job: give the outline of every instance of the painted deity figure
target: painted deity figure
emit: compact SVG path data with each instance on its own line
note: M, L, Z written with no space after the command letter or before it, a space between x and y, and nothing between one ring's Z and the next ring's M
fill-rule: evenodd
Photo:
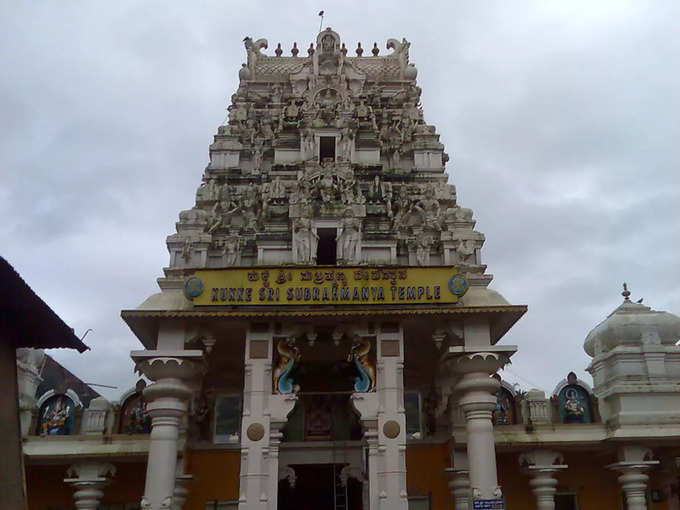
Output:
M564 408L566 416L566 423L581 423L584 421L585 409L583 405L581 404L577 390L573 388L569 388L565 393L565 399Z
M360 263L360 257L361 220L353 217L352 209L348 208L345 211L338 230L336 238L337 244L338 259L348 263Z
M590 409L588 401L588 397L585 391L578 383L576 375L571 371L567 378L567 384L560 393L559 400L561 406L560 413L564 423L585 423L591 421Z
M72 410L70 400L61 395L45 407L41 421L41 435L67 435L71 432L68 421Z

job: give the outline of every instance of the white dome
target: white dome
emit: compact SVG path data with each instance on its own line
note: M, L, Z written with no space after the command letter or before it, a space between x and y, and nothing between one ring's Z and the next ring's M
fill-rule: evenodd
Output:
M467 291L460 301L463 306L500 306L509 305L509 303L499 292L485 287L472 285Z
M185 310L189 310L193 309L193 303L185 297L182 291L167 291L155 294L154 294L147 298L142 304L137 307L137 310L152 310L156 311Z
M624 293L625 301L617 308L602 322L593 329L587 336L584 343L584 348L587 354L592 357L611 350L620 345L637 346L648 344L675 345L680 338L680 317L667 312L657 311L639 303L634 303L629 300L627 289Z

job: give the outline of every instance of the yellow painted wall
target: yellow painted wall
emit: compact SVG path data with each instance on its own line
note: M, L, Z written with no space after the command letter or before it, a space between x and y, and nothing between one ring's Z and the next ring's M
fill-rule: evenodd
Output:
M189 451L187 461L186 471L195 478L189 485L189 493L184 510L204 510L206 501L215 500L238 500L240 464L240 451Z
M28 465L26 469L26 478L29 510L45 510L50 507L74 508L74 489L63 482L69 465L37 466ZM114 463L116 474L111 483L104 490L103 504L114 504L139 502L143 494L146 470L146 463Z
M557 475L558 483L558 491L571 492L577 493L579 502L579 510L622 510L621 489L617 479L619 474L604 467L616 461L614 457L596 452L578 452L570 453L562 451L568 468ZM506 499L506 510L532 510L536 508L535 499L528 485L529 477L520 473L518 460L519 454L499 454L497 458L499 475L499 482L503 489ZM652 503L650 510L667 510L667 502ZM650 487L657 488L655 476L652 472Z
M440 445L408 445L406 452L407 482L407 488L409 496L430 495L431 505L431 510L450 510L452 506L450 495L444 470L450 466L450 447L446 444Z

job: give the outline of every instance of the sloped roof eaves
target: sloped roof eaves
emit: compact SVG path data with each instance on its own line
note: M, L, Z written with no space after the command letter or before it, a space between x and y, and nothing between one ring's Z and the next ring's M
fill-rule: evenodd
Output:
M72 348L82 352L89 349L74 333L70 327L39 297L4 258L0 256L0 327L5 334L9 336L16 348L24 347L43 348Z
M516 313L520 315L526 312L527 307L523 305L513 305L509 306L467 307L446 308L442 307L429 308L382 308L366 306L365 307L334 309L330 308L316 309L306 308L302 309L298 308L292 309L287 308L265 309L244 308L229 310L204 309L167 311L141 310L124 310L120 313L123 319L130 318L152 317L159 318L196 318L219 317L247 318L252 317L290 317L323 316L381 315L426 315L449 314L490 313Z

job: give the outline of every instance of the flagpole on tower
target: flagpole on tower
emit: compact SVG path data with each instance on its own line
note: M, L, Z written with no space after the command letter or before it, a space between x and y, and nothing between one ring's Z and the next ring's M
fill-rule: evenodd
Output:
M320 18L320 23L319 32L321 32L323 23L324 10L320 10L322 11L319 11L318 15Z

